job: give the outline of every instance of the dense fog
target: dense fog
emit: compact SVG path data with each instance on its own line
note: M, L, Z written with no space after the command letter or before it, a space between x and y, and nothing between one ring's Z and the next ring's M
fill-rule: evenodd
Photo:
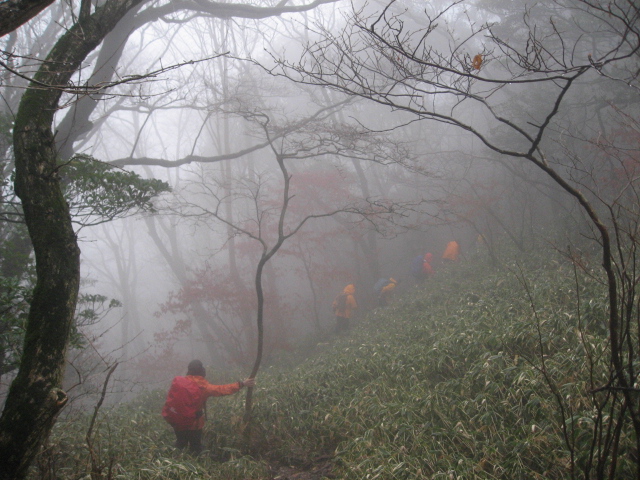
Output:
M80 406L86 393L99 392L107 370L117 362L110 402L132 397L132 393L166 387L167 378L183 373L189 360L199 357L221 381L248 375L254 365L259 341L264 348L261 367L286 360L292 352L329 341L335 333L334 300L347 284L354 284L362 313L378 307L373 285L380 277L398 279L397 296L416 288L410 265L414 257L432 252L436 271L448 241L457 240L464 259L480 259L489 269L516 258L559 252L597 270L602 263L603 228L611 228L617 265L633 258L637 222L638 108L638 13L631 1L608 6L582 1L488 1L284 2L235 3L135 1L91 48L60 42L84 14L77 3L56 2L0 39L0 150L3 172L2 274L4 295L0 343L0 391L3 401L19 370L33 286L48 273L36 269L35 226L25 227L22 192L14 186L22 160L40 156L15 130L24 110L43 111L42 130L51 129L55 176L66 198L80 253L80 286L65 364L64 386ZM42 72L58 63L57 50L88 49L68 62L69 80L59 86ZM20 102L31 91L59 91L51 104ZM100 8L81 2L96 16Z

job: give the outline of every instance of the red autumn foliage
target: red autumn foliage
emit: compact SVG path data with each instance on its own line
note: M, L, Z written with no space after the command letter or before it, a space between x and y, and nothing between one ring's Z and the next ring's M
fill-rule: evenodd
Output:
M349 231L341 224L330 218L323 218L308 223L285 243L263 274L265 333L265 354L290 349L298 326L308 330L312 322L317 322L318 307L311 295L311 287L306 288L312 281L317 302L328 303L335 293L336 285L342 285L352 274L354 254L338 248L334 249L327 248L328 242L341 241L350 247L354 242L348 238L361 236L364 232L355 227ZM216 262L220 256L211 259L209 263L191 271L190 280L170 295L158 314L169 314L190 318L193 306L197 304L207 312L209 337L205 341L215 343L216 349L224 352L228 361L240 365L246 365L254 350L257 301L254 285L256 266L262 252L261 244L248 236L236 236L235 243L237 274L232 274L226 262ZM285 221L285 234L295 228L306 216L323 214L339 209L353 200L350 190L353 180L351 176L335 169L318 168L308 172L296 172L292 179L289 204ZM259 206L261 213L256 219L246 217L236 226L257 234L268 244L276 238L282 198L281 181L264 182L260 190ZM172 333L160 341L170 343ZM200 328L197 335L203 337ZM292 294L288 286L294 287Z

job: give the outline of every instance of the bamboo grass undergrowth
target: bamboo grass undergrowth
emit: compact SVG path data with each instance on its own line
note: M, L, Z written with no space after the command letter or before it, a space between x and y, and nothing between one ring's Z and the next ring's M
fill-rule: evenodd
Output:
M349 336L339 337L309 358L301 359L295 368L273 365L262 370L254 400L254 428L251 445L246 445L241 434L242 398L230 397L210 400L210 417L205 431L207 452L195 458L172 449L173 435L159 414L166 391L149 392L132 403L104 411L95 442L113 479L273 479L273 466L286 465L308 470L320 458L331 458L334 479L457 479L572 478L583 467L594 426L590 379L606 381L606 297L602 285L589 276L581 277L577 287L571 267L557 259L528 270L523 279L518 268L491 269L473 259L440 272L421 287L407 292L386 309L377 309L357 321ZM60 421L32 473L32 478L82 478L88 467L82 421L67 425ZM621 474L632 471L632 428L623 434L618 460ZM580 311L576 305L576 288L580 289ZM562 402L564 417L559 413L558 401ZM523 294L523 280L531 297ZM541 351L544 356L544 376L542 370ZM576 467L571 471L572 452Z

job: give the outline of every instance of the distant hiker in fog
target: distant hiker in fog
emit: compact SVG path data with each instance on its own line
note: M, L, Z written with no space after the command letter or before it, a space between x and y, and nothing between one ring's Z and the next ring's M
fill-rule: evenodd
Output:
M433 274L433 269L431 264L433 255L431 253L427 253L424 255L419 255L414 258L412 262L411 269L411 273L414 278L419 282L423 281Z
M459 259L461 253L460 246L457 241L453 240L448 243L442 256L442 259L446 262L457 262Z
M350 319L358 306L354 296L355 292L355 286L352 284L348 284L344 289L342 293L337 296L332 305L334 314L336 315L336 333L341 333L349 330L350 326Z
M423 258L422 269L425 276L426 279L432 275L433 275L433 269L431 264L433 257L434 256L430 253L426 253Z
M380 278L374 287L374 289L378 295L378 306L383 307L389 305L391 298L396 286L400 283L393 278Z
M252 387L256 384L254 379L250 378L230 384L222 385L212 385L204 379L206 372L201 360L193 360L188 365L187 375L174 377L167 396L162 412L164 419L173 427L176 437L176 447L182 449L188 446L192 452L199 453L202 449L202 430L204 426L206 401L209 397L229 395L236 393L244 387Z

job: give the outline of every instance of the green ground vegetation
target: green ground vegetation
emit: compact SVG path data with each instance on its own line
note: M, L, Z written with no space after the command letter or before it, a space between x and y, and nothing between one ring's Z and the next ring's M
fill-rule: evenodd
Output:
M606 301L604 285L560 259L528 266L515 263L494 269L482 261L470 260L438 272L432 279L398 297L392 306L361 316L350 334L316 345L310 357L268 367L260 375L255 400L255 420L249 436L240 432L243 408L241 395L210 400L206 439L209 450L197 458L172 449L173 434L159 415L165 391L152 392L127 405L102 409L94 438L93 478L149 479L276 479L278 468L289 467L308 474L300 478L379 479L488 479L584 478L589 462L594 428L593 389L606 380ZM88 423L60 421L33 471L33 478L91 478L91 465L85 438ZM622 436L617 457L620 479L632 471L634 440L631 427ZM321 463L326 468L315 476L311 474Z

